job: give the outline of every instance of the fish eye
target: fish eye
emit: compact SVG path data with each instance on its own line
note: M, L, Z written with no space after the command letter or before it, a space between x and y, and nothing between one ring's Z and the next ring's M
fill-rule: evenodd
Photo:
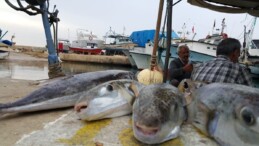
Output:
M251 125L255 124L255 118L251 110L245 107L243 108L242 108L240 113L241 113L242 120L246 123L246 124L251 126Z
M106 89L109 91L113 91L113 86L109 84L109 85L106 86Z

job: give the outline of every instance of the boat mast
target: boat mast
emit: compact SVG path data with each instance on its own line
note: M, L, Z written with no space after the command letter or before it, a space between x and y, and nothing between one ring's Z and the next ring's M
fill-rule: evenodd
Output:
M252 38L253 36L254 30L256 23L257 17L255 17L254 16L253 21L251 25L250 29L246 35L247 35L246 38L246 47L247 49L251 47Z
M225 24L225 18L223 18L221 26L222 26L221 32L221 36L224 32L224 29L226 25Z

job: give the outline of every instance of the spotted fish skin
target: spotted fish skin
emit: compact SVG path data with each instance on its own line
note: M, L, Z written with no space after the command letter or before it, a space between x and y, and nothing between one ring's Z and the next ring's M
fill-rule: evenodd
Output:
M187 106L188 112L188 121L190 122L203 133L215 139L220 145L233 146L259 146L259 89L247 86L235 84L221 83L213 83L208 85L201 87L192 93L193 102L192 102Z
M100 71L84 73L71 76L63 78L45 85L42 87L34 91L28 95L12 103L0 104L0 114L9 113L30 112L37 111L53 109L68 107L73 107L76 102L79 98L83 94L88 90L100 84L111 80L122 79L135 79L135 75L131 72L122 70L108 70L104 71Z
M149 85L141 89L137 98L133 105L133 116L132 114L134 136L140 141L147 144L159 144L163 142L177 137L180 131L180 126L185 119L184 104L183 98L183 94L175 87L165 83L160 84L155 84Z

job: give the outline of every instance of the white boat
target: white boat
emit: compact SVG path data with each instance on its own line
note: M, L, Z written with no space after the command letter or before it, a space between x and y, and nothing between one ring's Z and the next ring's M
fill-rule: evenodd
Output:
M131 50L129 52L130 56L134 61L135 62L131 65L135 65L137 68L138 69L143 69L150 68L151 55L153 50L153 44L151 42L147 42L149 43L146 43L144 48L142 47L135 47Z
M153 39L155 32L155 30L146 30L142 31L139 31L135 32L136 38L136 42L140 42L140 44L143 44L143 42L146 42L144 47L138 47L142 45L135 47L131 50L129 52L130 55L127 57L130 58L131 57L134 62L135 66L140 70L143 69L150 68L151 56L151 55L153 52L153 44L151 40ZM157 61L162 68L164 65L164 59L162 55L161 57L162 52L166 49L163 48L166 48L166 41L162 39L159 42L159 47L156 55L157 57ZM179 38L173 31L172 34L172 43L174 43L173 39L178 38ZM172 45L170 50L176 50L176 46L174 45ZM138 36L142 36L140 37L138 39ZM134 32L133 33L134 35Z
M194 62L202 62L210 60L216 57L216 49L218 44L224 39L228 37L228 36L225 32L224 34L225 23L224 18L221 25L222 25L221 32L218 28L212 35L207 35L206 38L200 39L198 41L196 40L186 40L178 43L179 47L181 45L186 45L189 47L190 51L190 59Z
M113 33L113 34L106 35L105 38L105 42L104 47L107 48L113 48L117 49L115 48L122 49L132 49L138 45L134 43L133 43L130 38L129 36L121 34L117 34Z
M199 41L192 40L188 40L183 42L179 42L178 45L187 45L190 49L190 60L194 62L201 62L208 61L216 57L216 49L218 44L224 39L228 37L228 36L224 31L225 23L223 18L221 33L217 32L210 36L208 35L206 38L202 39L197 40ZM254 47L245 47L249 49L244 49L243 48L245 56L241 54L241 58L246 58L239 62L241 65L248 66L251 74L253 75L251 76L258 76L259 74L259 67L255 65L257 62L257 65L259 64L259 49L255 47L257 46L255 44L259 42L253 41L248 41L247 39L248 44L252 42L253 45L249 45ZM171 54L175 54L177 52L171 52ZM257 59L255 60L252 59ZM254 62L251 61L253 60Z
M91 54L95 55L98 54L102 54L102 50L104 42L104 41L100 39L95 35L91 32L89 33L85 33L88 32L87 30L79 29L77 31L77 40L72 41L72 43L70 47L69 45L69 49L71 52L85 54Z
M11 52L8 51L0 50L0 60L3 60L8 58L9 57L9 53Z
M244 31L245 35L243 36L245 36L244 41L245 42L243 47L246 47L244 48L243 48L241 56L243 60L242 61L246 62L250 62L252 64L259 66L258 63L259 65L259 40L257 39L252 39L254 30L254 28L256 24L257 17L255 17L254 16L253 21L247 33L246 31L246 27Z
M126 55L129 53L129 49L130 50L137 46L137 44L133 43L130 38L130 37L124 34L124 31L122 34L118 34L110 28L110 30L105 34L104 39L105 42L103 50L104 50L106 55Z

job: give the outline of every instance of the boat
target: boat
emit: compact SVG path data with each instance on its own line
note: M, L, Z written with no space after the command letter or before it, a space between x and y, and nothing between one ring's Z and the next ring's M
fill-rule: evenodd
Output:
M106 34L104 37L105 41L104 48L106 56L107 55L124 55L123 50L130 50L137 46L138 45L132 42L130 37L124 34L124 32L121 34L115 33L110 27L110 29Z
M85 33L89 31L82 29L78 29L77 32L77 40L72 41L72 43L70 47L69 45L69 50L74 53L85 54L94 55L98 55L103 53L102 49L103 47L104 41L100 39L95 35L91 32L89 33Z
M256 23L257 17L253 17L253 19L249 30L247 31L246 32L246 27L244 27L244 38L243 47L241 51L241 55L239 61L242 64L249 67L249 69L251 73L257 75L253 77L259 77L259 40L257 39L251 39L253 38L253 34Z
M11 52L8 51L0 50L0 60L3 60L8 58L9 57L9 53Z
M148 68L150 68L151 55L153 50L153 41L155 33L155 30L143 30L141 31L136 31L132 33L130 37L131 37L132 41L138 45L139 46L135 47L131 50L129 52L128 58L133 58L131 59L135 61L131 64L134 65L140 70ZM161 59L161 53L166 49L163 49L167 46L160 42L163 41L162 36L162 34L160 34L160 41L159 46L160 46L157 53L157 59L159 63ZM174 32L172 32L172 39L177 38L178 38L178 35ZM171 50L176 50L176 46L174 45L170 46ZM163 65L162 61L161 63L160 66L164 66Z
M67 39L58 39L58 52L61 53L68 53L69 52L69 48L71 45L70 41Z
M225 22L225 18L224 18L221 25L222 27L220 31L220 29L216 29L216 31L212 32L212 35L208 35L204 38L197 40L186 40L178 43L179 47L181 45L186 45L189 47L190 51L190 59L194 62L201 62L208 61L216 57L216 50L217 46L223 39L228 38L228 36L225 32L224 34ZM170 52L174 55L176 55L175 52ZM215 26L215 21L214 24L213 29Z
M142 47L136 47L129 51L130 57L127 58L130 58L131 57L134 62L132 65L132 66L136 66L138 68L136 69L142 70L140 69L150 68L150 64L151 56L153 48L153 46L152 42L148 42L146 43L144 48Z
M4 47L7 48L11 46L15 45L15 41L14 43L13 40L15 37L15 35L12 35L11 40L7 40L2 38L9 32L7 31L6 30L4 34L2 34L2 30L0 27L0 47Z
M222 22L221 27L222 25L221 32L220 29L216 29L215 33L212 33L212 35L207 35L206 38L199 39L198 41L194 40L187 40L180 42L178 42L178 45L186 45L189 47L190 51L190 60L195 63L203 62L208 61L216 57L216 50L217 46L223 39L228 38L228 34L224 33L225 23L225 19L223 19ZM257 48L258 42L255 40L247 39L246 42L246 47L241 49L241 55L239 63L243 66L247 67L247 68L252 76L253 77L258 77L259 73L259 51L258 46ZM172 56L174 56L169 58L170 63L173 58L173 57L177 57L176 51L175 50L171 50L170 52ZM163 52L162 57L164 57L165 56ZM251 29L250 31L250 36L251 34ZM252 38L251 36L248 38Z

